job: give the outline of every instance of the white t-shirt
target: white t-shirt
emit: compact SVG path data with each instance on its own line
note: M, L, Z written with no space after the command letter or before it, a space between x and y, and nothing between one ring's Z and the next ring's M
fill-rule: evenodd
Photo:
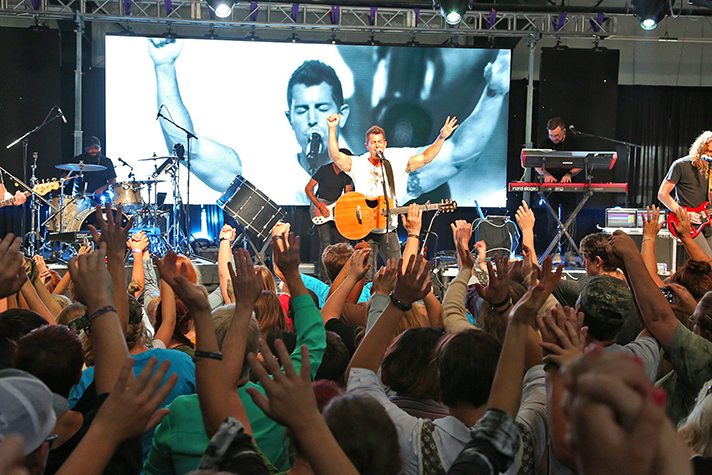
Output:
M370 153L368 152L360 156L352 158L351 170L347 173L353 180L355 191L364 195L368 198L373 199L383 195L383 177L380 165L376 166L369 161ZM411 199L407 194L407 186L408 174L406 170L409 159L417 154L418 148L386 148L383 155L391 164L393 172L396 197L391 196L390 188L386 182L387 195L393 200L396 206ZM394 215L391 219L390 230L397 229L398 217ZM375 229L374 233L385 233L386 229Z

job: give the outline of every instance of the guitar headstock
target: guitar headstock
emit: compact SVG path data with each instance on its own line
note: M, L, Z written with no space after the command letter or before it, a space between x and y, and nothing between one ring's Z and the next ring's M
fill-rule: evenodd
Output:
M35 185L33 191L34 191L41 196L43 196L51 191L56 190L60 188L59 182L53 178L52 181L45 182Z
M454 211L457 207L457 202L451 199L444 199L439 203L438 207L439 211L444 212L450 212Z

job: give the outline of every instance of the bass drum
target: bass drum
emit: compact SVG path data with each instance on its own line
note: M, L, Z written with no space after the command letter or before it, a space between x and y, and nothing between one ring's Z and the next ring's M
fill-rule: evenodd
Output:
M73 197L70 195L66 195L60 198L59 196L51 198L50 202L51 202L53 209L59 210L61 208L60 203L63 202L65 206L61 213L61 216L66 224L66 226L70 226L80 213L92 207L92 202L90 198L81 196ZM52 232L62 232L60 213L56 213L47 223L48 230Z
M67 232L84 232L89 233L90 231L88 226L93 225L98 229L100 228L96 221L97 217L96 213L96 209L92 208L83 211L76 216L74 220L67 225ZM128 216L122 212L121 215L121 225L125 227L128 223ZM117 220L117 209L112 209L114 220ZM104 219L108 218L104 209L103 208L101 211Z

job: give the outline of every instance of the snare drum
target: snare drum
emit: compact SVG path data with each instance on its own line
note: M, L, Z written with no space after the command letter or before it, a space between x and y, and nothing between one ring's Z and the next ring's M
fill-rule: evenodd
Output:
M121 182L112 185L113 197L112 203L114 208L120 205L126 210L132 211L143 207L144 202L141 196L141 190L142 184L134 182Z
M96 221L97 217L95 208L87 209L78 214L72 221L67 223L67 232L84 232L89 233L88 225L92 225L99 229L99 226ZM128 216L122 212L121 215L121 227L128 225ZM112 209L114 220L117 220L117 209ZM102 214L105 220L107 216L104 209L102 209Z
M71 224L76 218L78 214L92 207L92 203L91 198L83 196L72 197L71 195L53 197L50 201L52 206L51 210L59 210L61 207L60 203L64 202L65 208L52 217L47 223L47 229L52 232L63 232L61 224L62 218L65 224L65 228Z

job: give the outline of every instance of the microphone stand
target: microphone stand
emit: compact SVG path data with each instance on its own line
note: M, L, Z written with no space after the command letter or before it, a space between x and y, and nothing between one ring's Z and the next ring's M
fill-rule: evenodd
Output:
M62 117L61 113L57 112L54 116L50 118L51 113L57 108L54 105L41 124L35 127L18 138L5 147L9 149L21 141L23 144L23 177L24 181L27 181L27 154L29 137L33 134L41 129L46 125L56 119ZM26 219L25 214L23 211L21 223L21 233L24 237L26 226ZM23 183L23 184L30 192L32 189ZM15 179L19 184L21 180ZM35 194L33 191L33 201Z
M190 187L191 165L191 139L198 139L198 137L183 127L179 125L171 119L163 115L159 109L157 116L157 118L162 118L186 134L187 142L187 167L188 171L187 182L187 192L186 207L183 209L185 214L184 219L186 231L187 243L187 250L186 255L193 258L194 254L190 242L190 208L189 210L190 202ZM179 248L181 243L176 243ZM175 202L173 206L178 206Z
M385 243L386 247L386 251L385 255L388 256L390 255L389 250L389 241L388 234L390 231L390 207L387 190L386 184L387 176L384 164L385 157L381 151L378 155L379 155L380 165L382 176L382 183L385 200L386 208L386 238ZM375 257L375 262L377 262L377 256L373 256ZM385 260L387 261L387 256Z
M640 145L603 136L582 132L575 129L571 130L575 136L579 135L581 136L600 139L606 141L617 144L627 146L627 151L628 157L632 156L631 155L631 148L642 149L642 145ZM586 182L590 182L589 175L588 164L585 171ZM626 172L626 183L630 182L629 172L630 168L629 166ZM627 193L626 195L626 206L627 204Z

